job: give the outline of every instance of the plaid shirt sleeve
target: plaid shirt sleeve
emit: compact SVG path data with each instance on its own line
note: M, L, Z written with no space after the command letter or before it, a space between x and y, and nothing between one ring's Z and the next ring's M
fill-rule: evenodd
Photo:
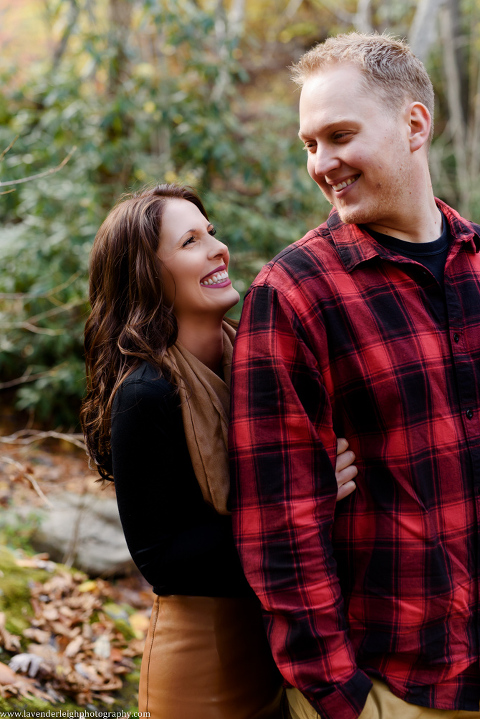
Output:
M234 530L247 579L260 599L266 613L269 637L276 662L287 681L301 691L324 719L353 719L360 714L371 686L370 680L357 666L348 634L331 541L337 489L334 471L336 440L332 425L332 410L319 365L309 348L304 331L308 310L303 317L293 310L286 296L265 284L254 287L246 297L240 329L236 339L232 397L231 440L233 481L232 500ZM320 336L325 330L319 325L315 330Z

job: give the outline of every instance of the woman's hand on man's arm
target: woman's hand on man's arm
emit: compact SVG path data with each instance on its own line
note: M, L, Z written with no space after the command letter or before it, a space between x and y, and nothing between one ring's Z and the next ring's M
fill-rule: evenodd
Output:
M358 474L358 470L354 463L355 459L355 455L353 451L348 449L349 445L345 438L337 438L337 452L335 472L337 483L337 502L346 497L356 489L356 485L353 479Z

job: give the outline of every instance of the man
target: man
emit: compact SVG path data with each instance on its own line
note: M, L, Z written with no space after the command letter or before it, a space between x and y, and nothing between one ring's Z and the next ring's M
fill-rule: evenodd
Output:
M293 719L378 719L480 717L479 622L480 394L480 229L433 196L427 158L432 129L433 89L425 70L406 45L387 36L351 34L332 38L307 53L293 69L300 87L300 137L306 148L308 172L334 207L328 221L282 252L263 269L247 295L235 347L231 433L234 529L247 578L263 604L273 655L291 688L287 692ZM347 437L359 468L356 492L335 507L334 447L338 436Z

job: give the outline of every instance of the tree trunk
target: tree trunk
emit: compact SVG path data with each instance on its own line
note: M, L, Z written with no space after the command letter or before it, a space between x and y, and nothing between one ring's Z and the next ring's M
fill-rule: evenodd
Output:
M420 0L412 24L409 35L409 44L412 51L422 62L426 61L430 50L437 38L436 18L440 8L444 4L445 0Z
M126 49L128 45L133 3L129 0L109 0L108 8L109 28L108 42L113 51L108 64L108 79L105 94L106 105L122 94L122 87L129 74L129 61ZM124 188L128 183L132 168L133 158L127 157L118 149L121 139L129 137L132 125L132 118L124 114L109 124L105 132L105 142L116 148L114 165L107 167L102 165L99 170L99 182L101 186L115 183Z
M232 0L231 6L228 15L229 34L231 38L239 39L243 35L245 16L245 0Z
M365 33L371 33L373 30L371 15L371 0L358 0L357 12L354 17L354 22L355 28L358 32Z
M220 60L220 68L212 94L212 100L218 103L222 100L230 79L228 67L229 61L229 55L231 51L232 42L237 41L242 37L244 29L245 11L245 0L233 0L227 13L223 0L218 0L217 4L216 19L215 25L218 49L218 53Z
M454 16L451 5L454 0L449 0L440 13L440 23L443 47L443 57L446 79L446 89L450 116L449 121L453 144L459 192L459 210L461 214L468 215L470 202L470 188L469 167L466 143L467 137L466 125L462 108L462 96L461 73L458 64L458 56L456 50L458 46L455 30Z
M125 50L130 29L133 4L130 0L109 0L109 21L111 29L111 37L114 44L116 52L110 63L109 80L109 85L108 89L111 96L115 96L120 85L128 74L128 58Z

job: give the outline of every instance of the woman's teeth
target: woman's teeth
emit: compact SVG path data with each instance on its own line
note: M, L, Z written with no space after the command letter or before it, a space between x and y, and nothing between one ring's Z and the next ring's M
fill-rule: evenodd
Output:
M203 286L209 286L215 284L223 282L228 279L228 275L227 271L223 271L213 274L215 275L210 276L206 279L201 281L200 284Z
M337 185L332 186L335 191L338 191L350 185L358 179L359 175L355 176L355 177L347 179L347 180L342 182Z

